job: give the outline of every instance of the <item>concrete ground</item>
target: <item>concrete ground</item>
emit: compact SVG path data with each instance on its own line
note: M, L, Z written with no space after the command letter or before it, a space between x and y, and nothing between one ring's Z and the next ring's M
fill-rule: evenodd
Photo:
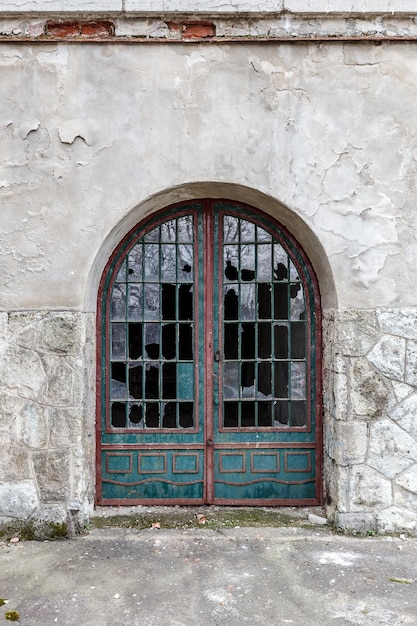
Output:
M96 528L72 540L0 542L0 597L8 601L0 607L0 623L7 624L6 613L16 611L22 626L82 625L89 626L206 626L279 625L314 626L350 624L367 626L417 624L417 538L399 537L352 537L335 534L325 526L311 526L209 528L202 524L199 528L174 529Z

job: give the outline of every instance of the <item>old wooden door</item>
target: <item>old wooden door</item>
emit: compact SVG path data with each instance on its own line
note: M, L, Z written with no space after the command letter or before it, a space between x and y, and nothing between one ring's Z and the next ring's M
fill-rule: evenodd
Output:
M112 256L103 275L99 299L98 338L100 346L98 396L98 479L97 502L104 504L194 503L241 504L317 504L321 498L320 373L320 318L319 297L314 274L302 250L282 227L256 210L234 202L207 200L176 205L154 216L129 233Z

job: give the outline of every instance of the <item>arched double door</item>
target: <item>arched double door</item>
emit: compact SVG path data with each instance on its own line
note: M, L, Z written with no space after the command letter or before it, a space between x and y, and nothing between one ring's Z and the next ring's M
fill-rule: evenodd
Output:
M98 481L97 502L103 504L286 504L310 504L319 502L321 493L320 378L320 320L319 297L315 276L304 253L285 229L259 211L238 203L218 200L199 200L169 207L140 224L125 237L112 256L102 277L98 307L98 337L100 350L98 369Z

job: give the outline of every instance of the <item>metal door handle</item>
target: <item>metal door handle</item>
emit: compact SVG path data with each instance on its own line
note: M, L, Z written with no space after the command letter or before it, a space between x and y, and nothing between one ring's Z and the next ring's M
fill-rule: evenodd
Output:
M207 441L207 445L209 446L213 446L214 444L214 443L212 439L208 439Z
M220 350L216 350L214 356L214 360L217 362L219 362L221 358Z

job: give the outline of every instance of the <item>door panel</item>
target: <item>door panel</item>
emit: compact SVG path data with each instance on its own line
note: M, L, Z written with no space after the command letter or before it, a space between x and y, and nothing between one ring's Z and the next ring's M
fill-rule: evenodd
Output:
M98 502L106 504L166 503L272 504L317 503L320 498L320 442L318 368L319 309L317 284L307 260L290 236L259 212L237 204L220 201L203 201L169 208L129 234L115 252L102 279L98 332L102 343L98 435Z

